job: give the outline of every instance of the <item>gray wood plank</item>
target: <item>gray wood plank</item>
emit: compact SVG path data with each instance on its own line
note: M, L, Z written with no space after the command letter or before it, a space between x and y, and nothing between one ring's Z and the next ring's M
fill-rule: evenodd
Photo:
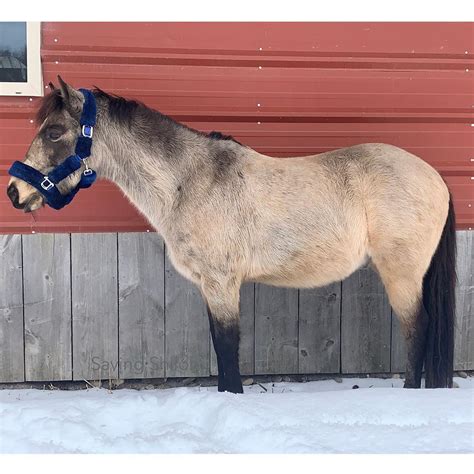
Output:
M341 351L341 368L343 373L365 373L390 372L390 344L391 322L391 309L381 281L377 274L369 267L364 267L342 282L342 298L341 331L342 342Z
M72 262L72 309L73 331L73 376L74 380L90 379L94 380L103 379L114 379L118 377L118 309L117 278L117 233L97 233L95 234L73 234L71 240Z
M24 335L23 304L21 235L0 235L0 382L8 383L24 381Z
M165 262L165 335L166 339L165 352L165 377L203 377L210 375L209 334L209 325L206 307L199 289L193 284L180 275L173 267L167 256Z
M70 246L70 234L35 234L23 236L24 288L25 348L25 376L27 381L49 381L72 380L71 325Z
M407 352L405 339L401 330L401 327L397 317L392 309L392 326L391 349L391 365L390 372L399 372L404 373L406 369Z
M457 231L457 276L458 280L456 290L456 308L455 351L455 360L454 364L455 370L474 370L474 231Z
M118 238L119 292L119 341L120 361L119 372L120 378L147 378L164 377L164 244L162 238L156 233L119 233Z
M293 374L298 373L298 290L273 287L260 284L255 284L255 373L260 374Z
M254 303L255 293L255 284L250 282L242 285L240 293L240 334L239 357L240 371L242 375L253 375L255 370L254 360L255 352L255 307ZM217 363L214 349L211 340L210 343L211 367L211 375L217 375Z
M339 282L321 288L309 289L302 289L299 293L299 372L307 374L314 373L340 373L340 323L341 301L341 283Z

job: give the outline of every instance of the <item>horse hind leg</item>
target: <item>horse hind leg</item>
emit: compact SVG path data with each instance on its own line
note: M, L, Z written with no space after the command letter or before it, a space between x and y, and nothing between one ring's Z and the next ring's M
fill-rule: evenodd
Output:
M423 305L422 292L422 273L416 271L400 273L400 268L394 268L390 265L381 265L374 262L381 277L388 295L390 303L400 323L407 345L407 361L404 388L420 388L425 355L428 326L428 315Z
M396 283L392 283L387 288L392 307L399 320L406 341L407 353L407 358L404 388L420 388L423 368L426 351L426 346L429 320L427 312L423 304L421 286L418 282L401 280Z

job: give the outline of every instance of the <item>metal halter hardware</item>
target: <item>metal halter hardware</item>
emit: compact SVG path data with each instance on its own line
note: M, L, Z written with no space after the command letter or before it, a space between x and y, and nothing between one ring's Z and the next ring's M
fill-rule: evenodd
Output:
M55 184L47 177L49 176L44 176L44 178L42 182L41 183L41 187L47 191L53 187L54 187ZM46 182L46 186L45 184Z
M88 176L95 172L91 168L90 169L87 162L87 158L84 158L82 161L85 166L85 169L83 173L86 176Z
M93 134L93 126L87 125L82 125L82 128L81 133L82 131L82 136L89 138L92 138Z
M80 189L90 187L94 182L96 178L96 172L88 166L87 159L91 153L93 131L96 121L96 110L97 108L95 98L92 92L86 89L79 89L84 97L84 104L80 120L81 132L76 142L75 154L68 157L59 165L49 172L46 176L42 173L34 168L19 161L15 161L9 170L9 174L22 180L28 183L39 191L44 197L47 204L51 207L57 210L70 203ZM58 183L78 170L85 164L85 169L82 174L79 183L69 193L64 195L60 193L57 187Z

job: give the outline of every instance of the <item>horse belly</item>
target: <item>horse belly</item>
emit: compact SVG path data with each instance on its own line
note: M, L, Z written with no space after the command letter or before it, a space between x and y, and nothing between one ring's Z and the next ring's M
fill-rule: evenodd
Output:
M324 286L334 282L343 280L367 262L368 257L365 239L357 239L355 240L347 240L344 245L322 246L317 243L313 246L302 249L293 249L287 252L276 249L268 249L264 264L256 272L252 280L270 285L277 286L300 288L308 288Z

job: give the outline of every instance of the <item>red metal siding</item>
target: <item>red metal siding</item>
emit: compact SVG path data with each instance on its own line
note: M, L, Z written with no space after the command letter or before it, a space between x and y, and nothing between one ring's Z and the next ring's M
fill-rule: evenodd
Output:
M364 142L386 142L400 146L420 156L440 171L452 189L460 228L474 227L474 210L471 206L474 197L473 100L474 25L470 23L43 23L42 56L45 85L59 74L75 86L88 87L95 85L123 96L139 99L180 121L203 131L219 130L264 153L282 157L316 153ZM4 192L0 192L0 232L63 231L120 231L148 229L147 224L111 183L101 182L90 190L80 193L72 204L60 212L44 209L32 216L23 214L11 207ZM0 101L0 189L5 190L8 178L6 171L13 160L22 159L35 132L32 119L39 99L2 97Z

